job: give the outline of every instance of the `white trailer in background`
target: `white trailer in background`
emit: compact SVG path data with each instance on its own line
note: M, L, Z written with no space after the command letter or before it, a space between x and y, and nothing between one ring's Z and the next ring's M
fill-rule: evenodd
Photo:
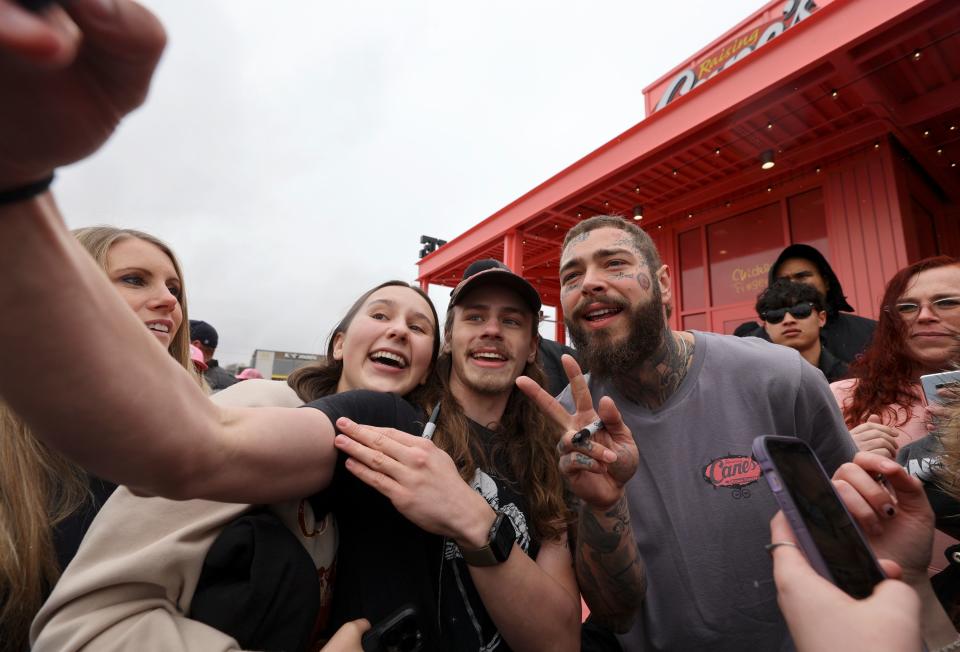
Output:
M252 357L251 365L261 373L265 379L285 380L290 373L301 367L316 363L326 357L318 354L256 349Z

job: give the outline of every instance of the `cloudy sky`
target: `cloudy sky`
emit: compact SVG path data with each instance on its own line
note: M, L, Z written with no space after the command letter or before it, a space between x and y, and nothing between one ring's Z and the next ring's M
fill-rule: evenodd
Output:
M183 264L192 317L208 320L220 331L220 363L247 362L255 348L319 353L336 321L362 291L390 277L414 281L421 233L449 240L643 119L642 89L763 5L763 0L596 1L494 0L472 4L434 0L329 2L325 0L145 0L167 26L170 42L147 104L125 122L111 142L94 157L61 172L55 188L70 228L102 223L144 229L170 242ZM444 310L448 290L433 288L430 294Z

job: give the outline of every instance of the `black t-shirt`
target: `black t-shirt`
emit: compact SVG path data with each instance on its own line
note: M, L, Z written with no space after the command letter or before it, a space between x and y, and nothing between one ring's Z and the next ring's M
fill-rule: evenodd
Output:
M455 544L419 528L397 512L388 499L353 476L344 466L345 456L339 453L334 475L329 488L309 499L316 513L334 512L337 519L339 538L330 629L331 633L347 621L362 617L375 624L403 606L412 605L417 609L426 650L508 650L486 612ZM343 415L361 424L392 427L411 434L421 435L426 415L396 395L358 390L325 397L307 405L322 411L334 422ZM508 514L518 533L518 544L534 559L540 543L529 523L528 508L517 489L490 472L478 471L473 484L492 506ZM488 443L496 434L473 423L473 434Z
M562 345L557 342L541 337L539 346L538 361L542 368L545 376L547 392L556 397L568 386L568 379L562 365L561 358L563 354L569 354L577 360L581 367L581 371L586 374L589 370L584 367L576 351L568 346Z

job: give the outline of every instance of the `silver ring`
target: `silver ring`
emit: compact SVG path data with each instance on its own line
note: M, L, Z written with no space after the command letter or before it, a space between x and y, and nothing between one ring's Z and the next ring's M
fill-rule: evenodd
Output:
M774 549L781 546L788 546L800 550L796 543L791 542L787 541L779 541L777 542L773 542L764 546L765 550L772 555Z

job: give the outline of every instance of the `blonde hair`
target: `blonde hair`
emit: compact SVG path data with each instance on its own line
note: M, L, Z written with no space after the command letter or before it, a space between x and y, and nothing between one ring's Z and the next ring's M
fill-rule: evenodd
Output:
M938 434L942 448L940 456L940 464L936 474L937 484L948 494L955 499L960 500L960 391L954 390L946 402L949 414L939 423Z
M30 624L48 591L56 583L61 571L53 537L53 528L85 506L92 498L88 478L84 470L33 436L26 424L0 401L0 637L4 649L26 649ZM183 322L168 348L170 354L202 384L201 380L191 361L186 292L179 263L168 246L153 236L134 230L100 226L76 230L73 235L105 271L109 249L118 241L135 238L154 244L169 257L181 282L180 304L183 312Z
M180 281L180 294L179 301L183 317L181 327L175 335L168 349L171 355L186 369L197 375L190 358L190 338L186 286L179 262L168 245L154 236L140 231L106 226L96 226L73 230L73 235L95 260L100 268L106 270L108 253L113 245L124 240L137 239L147 242L157 247L169 258Z

